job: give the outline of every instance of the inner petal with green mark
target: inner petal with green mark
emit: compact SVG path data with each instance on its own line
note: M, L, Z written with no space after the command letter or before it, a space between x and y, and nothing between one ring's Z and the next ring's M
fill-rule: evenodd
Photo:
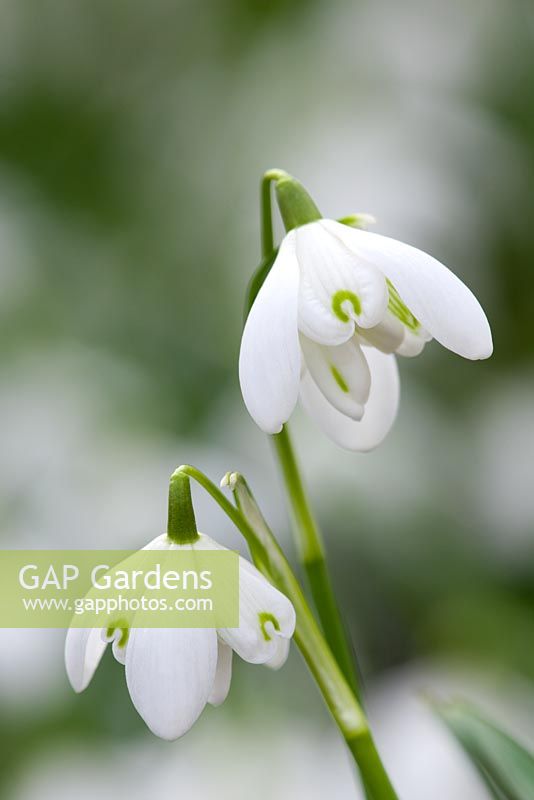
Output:
M114 640L116 646L122 649L125 648L129 637L129 627L126 619L119 619L113 622L107 627L105 636L108 641ZM115 637L116 631L120 631L120 635L118 639Z
M389 279L387 279L387 284L389 292L388 310L407 327L412 331L415 332L421 327L420 323L404 303L400 297L396 289Z
M387 308L388 295L385 277L378 268L358 257L344 245L337 235L324 226L322 220L295 230L296 254L300 269L298 322L299 330L313 340L329 346L334 346L344 343L352 336L355 322L364 327L372 327L380 322Z
M337 317L343 322L349 322L350 319L361 314L361 302L358 296L353 292L346 289L336 291L332 298L332 310Z
M349 418L358 420L362 418L370 390L371 378L368 365L363 352L355 337L341 345L333 346L321 345L300 334L300 340L304 363L314 381L324 396L336 409Z
M258 617L262 634L265 641L271 641L272 639L271 631L267 630L267 625L272 626L273 629L278 632L280 631L280 624L278 620L272 613L268 612L259 612Z
M341 390L341 391L345 393L349 393L350 389L343 376L334 364L331 364L330 367L334 379Z
M403 356L412 357L420 354L426 343L432 338L402 300L393 284L388 280L389 301L387 311L381 322L372 328L364 329L357 326L356 329L358 336L368 343L385 353L396 353Z

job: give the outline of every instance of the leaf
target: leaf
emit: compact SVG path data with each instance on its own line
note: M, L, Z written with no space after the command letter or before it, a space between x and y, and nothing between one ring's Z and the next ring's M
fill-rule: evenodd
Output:
M453 734L478 770L494 800L534 800L534 757L525 748L494 724L488 721L470 704L462 702L432 703L435 711Z

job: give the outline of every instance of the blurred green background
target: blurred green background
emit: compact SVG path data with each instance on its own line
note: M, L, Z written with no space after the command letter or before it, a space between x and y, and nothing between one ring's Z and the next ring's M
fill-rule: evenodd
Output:
M236 370L245 286L259 258L258 184L262 171L275 165L298 175L330 218L365 210L378 218L377 230L431 251L471 286L489 314L496 350L489 362L469 364L432 343L418 359L401 361L402 403L395 429L381 449L367 456L340 452L298 412L293 431L328 545L340 600L358 653L379 742L404 798L479 797L476 778L416 698L426 688L478 697L514 731L533 741L534 626L534 335L534 202L531 189L534 161L534 5L526 0L405 1L249 0L46 0L40 4L2 0L0 10L0 547L137 547L164 530L167 476L181 462L195 463L217 481L228 468L244 471L281 539L292 553L283 496L267 444L243 408ZM223 709L208 710L185 740L169 745L151 737L129 702L122 668L108 655L86 694L74 697L63 672L62 631L0 631L0 795L11 800L132 797L174 798L187 789L202 797L353 797L351 769L298 654L280 673L236 663L232 691ZM201 529L235 547L239 539L207 498L196 494Z

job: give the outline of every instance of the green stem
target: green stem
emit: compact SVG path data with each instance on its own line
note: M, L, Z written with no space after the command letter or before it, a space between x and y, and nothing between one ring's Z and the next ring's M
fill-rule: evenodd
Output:
M271 184L287 176L285 171L277 169L271 169L262 176L260 191L261 221L261 246L263 259L269 257L274 249L273 238L272 208L271 201Z
M306 574L326 639L345 677L359 701L361 702L361 691L354 663L354 657L345 627L343 623L328 570L321 533L312 513L305 488L303 484L287 427L283 427L282 432L272 437L292 510L294 531L301 563Z
M249 530L253 530L264 554L264 561L257 564L271 581L292 600L296 613L297 623L294 638L360 771L367 796L377 800L396 800L396 795L376 749L364 712L346 680L309 607L301 587L275 537L266 522L244 478L237 473L226 475L224 482L232 488L237 506Z

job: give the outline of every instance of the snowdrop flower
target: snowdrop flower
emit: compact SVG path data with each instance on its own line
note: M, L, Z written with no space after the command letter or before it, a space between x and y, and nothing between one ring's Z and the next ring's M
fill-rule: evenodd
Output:
M293 229L285 236L273 265L252 306L243 332L239 363L241 391L249 413L263 431L276 435L292 414L299 396L305 408L329 437L346 449L366 451L378 445L389 431L397 413L400 387L395 355L416 356L432 338L459 355L472 360L488 358L492 352L492 337L487 319L475 296L449 269L428 254L399 241L323 218L296 226L291 218Z
M67 674L74 691L81 692L89 685L109 642L116 660L124 665L127 685L134 706L152 732L163 739L173 740L185 734L197 720L207 703L216 706L225 701L230 688L233 650L245 661L278 669L286 662L295 625L295 611L290 601L279 591L246 559L239 557L239 627L218 629L202 628L128 628L120 621L104 630L96 628L69 628L65 645L65 659ZM157 537L142 549L155 550L222 550L226 549L209 537L196 531L192 506L189 510L190 536L183 536L183 508L179 514L179 527L172 522L171 493L177 485L178 470L172 477L169 501L169 533ZM186 478L186 491L190 504L189 483ZM177 527L182 529L177 537Z

